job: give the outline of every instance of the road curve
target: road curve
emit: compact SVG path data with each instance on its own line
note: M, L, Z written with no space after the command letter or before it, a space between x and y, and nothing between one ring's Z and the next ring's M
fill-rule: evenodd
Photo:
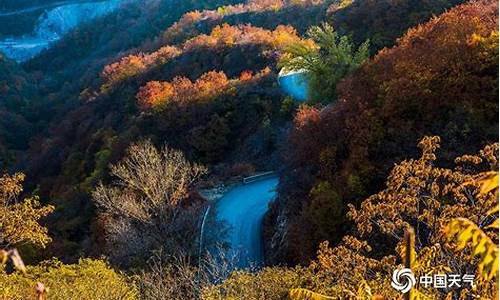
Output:
M238 260L234 265L239 268L245 268L251 266L257 266L263 264L262 229L262 221L264 216L268 209L268 205L276 197L276 188L278 184L278 177L269 178L246 184L235 187L225 194L215 205L216 209L217 219L226 223L229 227L229 233L225 240L231 247L225 254L231 256L232 253L237 253Z

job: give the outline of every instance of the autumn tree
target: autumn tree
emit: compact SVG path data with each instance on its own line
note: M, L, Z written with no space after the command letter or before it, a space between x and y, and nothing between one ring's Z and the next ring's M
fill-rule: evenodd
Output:
M416 275L447 269L459 274L464 270L472 270L478 262L469 259L470 254L466 252L457 253L450 248L444 231L452 221L468 219L470 223L488 225L492 222L490 218L491 212L498 204L498 196L482 192L482 184L478 179L498 168L498 143L486 146L476 155L465 155L455 158L456 166L452 169L437 166L437 152L440 147L440 137L426 137L418 144L423 153L419 159L405 160L394 167L387 179L385 189L363 201L359 209L350 204L349 217L353 219L360 236L369 239L371 244L379 249L379 253L404 253L402 243L405 230L411 226L415 231L415 252L426 253L427 262L420 265L415 265L412 269ZM485 297L492 296L494 281L486 275L484 280L476 283L480 288L468 291L466 286L461 288L465 294ZM484 240L498 241L498 231L487 231ZM391 246L394 250L386 252ZM461 294L458 289L455 294Z
M492 208L487 212L487 216L478 225L466 217L457 218L451 221L445 229L446 235L455 241L456 251L464 251L466 248L471 254L470 260L474 261L476 257L479 259L477 272L481 280L489 280L493 278L498 278L499 272L499 250L498 243L491 238L491 234L486 231L498 231L499 227L499 223L498 214L499 210L498 197L499 178L497 170L489 172L486 172L475 179L480 185L480 189L479 194L488 198ZM495 291L498 291L498 281L496 281ZM494 298L499 298L497 293Z
M144 110L162 107L174 94L174 90L173 85L167 82L149 81L145 86L141 87L136 97L138 102L139 107Z
M411 226L415 228L417 239L417 248L433 244L443 238L440 231L453 216L464 215L472 215L474 220L478 220L495 205L496 199L489 198L477 193L478 189L477 184L466 185L482 171L487 171L498 167L498 144L487 146L477 155L467 155L456 159L457 169L440 168L434 165L437 158L436 153L440 146L440 137L426 137L418 144L422 151L422 155L418 160L412 159L403 161L393 168L387 180L387 188L383 191L370 197L363 202L360 208L356 209L351 205L350 215L356 222L358 230L362 233L367 234L375 231L402 237L405 228ZM470 203L470 196L477 194L474 203Z
M20 195L23 190L22 184L25 178L25 174L17 173L13 175L4 174L0 178L0 287L0 299L61 299L138 299L138 292L131 278L116 272L103 260L81 259L78 264L66 265L56 260L46 261L34 266L26 266L17 249L6 249L28 243L40 247L44 247L51 241L47 228L40 225L40 219L51 213L55 207L41 204L36 196L20 200ZM11 272L7 265L10 259L16 270ZM94 278L99 278L97 283Z
M456 7L424 24L408 31L393 48L381 50L374 58L366 62L354 73L337 85L340 100L334 105L329 105L309 117L307 122L297 122L290 136L290 146L286 156L290 175L286 190L292 190L299 196L282 203L282 207L308 206L312 201L310 191L321 183L327 181L344 203L360 204L362 200L379 191L394 164L409 157L418 157L419 153L415 143L428 134L442 136L441 159L451 165L456 156L475 151L487 143L498 139L498 90L497 86L498 50L497 28L498 24L498 3L494 1L473 1ZM315 232L300 231L311 223L304 216L305 210L296 209L292 224L298 224L290 230L297 233L299 241L303 235L314 240L313 245L322 242L320 238L314 239ZM290 250L299 245L298 241L289 243ZM307 182L299 174L310 174ZM333 234L328 240L336 240L341 237ZM293 253L305 253L299 249Z
M222 92L226 90L230 82L224 72L220 71L211 71L204 74L194 82L194 87L197 93L193 96L194 100L211 100Z
M225 23L226 24L220 25L222 26L217 26L213 29L211 33L211 37L215 38L221 45L230 46L234 44L241 35L241 31L239 28Z
M181 106L198 102L211 100L218 95L225 91L228 87L230 82L224 72L211 71L204 74L194 82L185 77L177 76L170 82L164 82L154 81L148 82L145 86L141 87L136 97L139 107L144 110L153 109L164 109L169 103Z
M116 271L106 262L101 260L83 259L74 264L65 264L55 259L43 262L35 266L27 266L25 273L17 272L9 274L0 271L0 298L12 300L39 299L45 299L64 300L71 299L94 300L132 300L139 299L139 292L132 278L120 272Z
M101 77L104 79L105 83L102 88L103 92L104 91L115 83L131 77L139 73L146 68L146 65L143 58L144 57L143 53L138 55L131 55L121 58L120 61L111 64L106 66L102 72Z
M453 7L468 1L460 0L428 1L420 1L404 0L400 1L384 0L368 0L364 1L342 0L337 1L332 1L327 11L327 21L338 31L342 34L350 35L356 44L361 43L369 38L370 42L371 53L374 54L385 47L392 47L399 37L403 35L408 28L421 24Z
M242 14L252 12L260 12L271 11L276 12L287 7L289 8L295 6L299 9L307 8L311 6L319 5L324 1L320 0L295 0L291 1L275 0L252 0L239 4L221 6L214 10L193 11L186 13L175 23L166 30L162 36L164 42L173 44L190 36L194 36L200 33L200 29L197 25L203 21L207 20L214 21L221 21L225 17L232 15Z
M152 255L153 251L164 248L170 251L182 248L187 252L193 244L196 236L195 208L188 202L190 186L206 172L205 168L197 164L187 161L182 152L171 149L166 146L159 150L149 140L133 144L129 147L127 156L118 163L111 166L111 174L116 178L115 182L109 185L100 184L95 190L92 195L95 202L107 219L104 224L112 257L122 264L129 264L134 260L139 261Z
M51 213L55 209L51 206L45 206L41 204L36 196L23 199L18 199L23 190L22 184L25 178L25 174L17 173L13 175L5 174L0 177L0 248L6 248L27 243L43 247L52 240L48 235L48 230L44 226L40 225L40 219Z
M321 26L313 26L306 35L316 43L316 47L311 47L302 43L293 44L286 49L286 53L279 64L287 71L305 71L309 78L309 85L310 98L315 102L330 102L335 101L337 97L336 90L337 83L343 78L358 68L368 57L368 51L369 43L367 41L357 48L353 44L347 36L341 36L329 25L326 23Z

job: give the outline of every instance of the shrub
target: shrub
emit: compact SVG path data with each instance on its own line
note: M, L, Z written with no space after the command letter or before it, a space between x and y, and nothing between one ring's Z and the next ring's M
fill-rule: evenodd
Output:
M109 219L104 223L109 250L112 258L121 265L130 266L134 264L144 265L145 261L156 251L167 248L173 251L181 249L189 252L195 241L193 237L197 231L196 222L197 215L195 206L187 201L189 197L189 187L207 171L204 167L187 161L182 152L165 147L159 150L149 141L142 141L129 147L127 156L116 164L111 166L111 174L118 179L116 183L109 185L100 184L93 192L92 197L96 204Z
M132 279L122 274L116 272L105 262L101 260L82 259L76 264L65 265L56 260L43 262L36 266L28 266L25 274L18 272L8 274L0 271L0 299L16 300L37 299L37 293L35 289L38 283L42 283L45 288L45 292L41 291L50 299L57 300L77 299L88 300L127 300L138 299L138 290Z
M54 210L54 206L43 206L39 201L37 197L28 198L21 201L18 198L23 190L22 184L25 178L24 174L18 173L11 176L7 174L0 177L0 249L6 247L14 246L29 243L38 246L44 247L52 240L48 235L48 230L39 224L40 219L48 215Z
M210 300L223 299L240 299L257 300L262 299L275 300L286 299L288 294L289 289L302 285L304 281L311 277L306 275L305 270L299 267L292 269L276 267L268 267L256 273L252 273L241 271L233 272L222 284L208 287L202 292L202 299Z

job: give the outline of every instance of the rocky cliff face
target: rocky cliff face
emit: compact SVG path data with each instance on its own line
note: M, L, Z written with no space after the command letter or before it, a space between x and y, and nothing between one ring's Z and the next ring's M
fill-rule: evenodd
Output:
M35 35L40 38L51 40L58 39L63 35L77 26L96 18L107 14L117 9L122 0L110 0L102 2L97 2L74 4L66 5L57 7L47 12L40 17L35 31Z
M109 0L101 2L93 2L63 5L49 10L40 16L32 34L26 36L14 38L10 38L0 41L0 51L4 52L6 56L17 61L24 61L29 59L48 47L54 42L58 40L65 34L78 26L94 19L105 15L118 9L123 0Z

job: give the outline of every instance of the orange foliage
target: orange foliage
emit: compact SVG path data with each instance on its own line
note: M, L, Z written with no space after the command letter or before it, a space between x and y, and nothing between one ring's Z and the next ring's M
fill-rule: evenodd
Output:
M416 226L418 238L416 242L417 248L433 245L437 243L444 244L447 238L441 234L441 230L455 217L466 217L478 224L486 216L488 211L497 204L498 200L490 195L480 195L479 190L479 184L476 179L484 176L483 172L498 169L498 143L486 146L476 155L466 155L454 159L457 166L453 169L449 169L436 167L437 151L440 147L440 138L436 136L426 137L422 139L418 145L422 152L421 158L405 160L394 166L386 182L386 189L365 199L358 210L351 204L348 216L355 221L359 233L365 236L369 234L372 239L379 233L402 237L405 229L409 226ZM471 196L474 200L475 205L471 205ZM425 228L424 232L419 231L419 228Z
M297 156L297 160L303 162L310 161L311 157L316 151L314 150L321 146L317 143L321 140L321 130L319 130L318 125L321 121L320 114L320 110L314 107L310 107L306 105L303 105L299 107L294 119L294 126L295 130L291 132L290 139L295 146L295 155Z
M211 71L202 75L194 84L194 88L197 92L196 98L201 99L209 99L215 96L222 91L226 89L229 84L229 81L226 75L222 72Z
M223 25L215 27L209 35L200 35L187 41L184 45L183 50L185 51L189 51L195 48L205 47L226 46L252 44L259 44L269 46L277 50L281 50L293 44L302 43L310 44L312 42L303 40L299 37L296 31L293 27L289 26L280 25L273 31L268 30L261 28L248 25L231 26L227 24L223 24Z
M300 38L299 40L296 30L292 27L291 26L279 25L272 33L273 46L276 48L284 49L284 48L296 43L300 42Z
M244 4L229 5L220 7L216 10L192 11L185 14L181 17L179 21L175 23L165 31L164 38L167 40L175 35L187 30L201 20L210 19L215 20L220 19L226 15L239 14L249 12L258 12L272 10L279 10L285 6L285 2L282 0L251 0Z
M107 86L109 86L116 82L121 81L137 74L144 70L146 66L143 53L138 55L131 55L121 58L120 61L111 64L106 66L103 71L101 75L106 83Z
M158 50L148 55L145 55L145 59L147 63L148 66L154 64L163 64L180 54L182 52L176 47L167 45L167 46L162 47Z
M320 118L319 112L320 113L319 109L305 105L302 105L297 112L294 119L294 123L297 130L304 130L308 127L307 126L315 124L319 122Z
M170 41L182 33L195 32L195 25L202 20L220 20L229 15L233 15L254 12L277 11L287 7L296 6L302 7L320 5L324 0L250 0L243 4L229 5L220 7L215 10L194 11L184 14L179 21L175 23L164 32L163 36L165 41Z
M491 139L497 119L490 111L498 111L498 103L497 75L486 70L498 69L498 39L494 36L498 26L498 3L494 1L475 1L455 8L427 23L410 30L399 41L396 47L383 50L355 74L337 87L341 100L337 105L322 112L316 131L311 130L302 135L299 129L295 134L293 149L312 149L315 153L310 153L308 157L316 160L307 162L321 167L319 162L324 151L337 152L330 160L337 169L334 174L337 188L346 199L356 199L374 189L374 185L395 161L407 154L409 141L415 141L428 132L433 132L454 143L446 146L452 158L456 152L472 151L474 143ZM314 142L324 144L319 147L309 147L300 141L309 139L310 133L323 131ZM299 158L295 163L301 165L306 163ZM320 175L329 178L332 174L326 173ZM471 141L466 143L457 141Z
M244 13L253 12L276 11L289 6L306 6L319 5L325 1L322 0L250 0L243 4L229 5L220 7L216 10L192 11L184 14L179 21L167 29L164 36L171 36L174 34L193 26L198 21L206 19L220 19L225 16Z
M122 58L117 62L107 65L101 74L101 76L106 84L102 85L104 90L117 83L139 74L145 71L150 66L158 63L162 64L181 53L176 47L170 46L165 46L150 54L145 54L141 53L136 55L129 55Z
M172 98L172 102L181 104L187 102L188 99L193 99L196 92L194 85L192 81L185 77L179 76L178 76L173 79L171 83L174 88L175 93Z
M139 106L143 109L148 109L159 106L163 104L170 98L174 95L174 90L173 85L167 82L151 81L146 84L145 86L141 87L137 95L137 99Z
M217 39L209 35L199 35L195 37L191 39L190 39L184 43L182 48L184 52L195 50L193 49L204 47L214 48L218 43Z
M302 40L293 27L280 25L273 31L249 25L232 26L227 24L223 24L215 27L209 35L203 34L190 39L180 46L165 46L154 52L147 54L129 55L105 67L102 75L104 83L101 89L103 91L121 81L145 72L152 66L164 64L168 61L184 53L205 47L210 48L219 48L230 47L238 45L257 44L272 48L275 50L282 50L293 44L302 43L309 45L313 42L306 40Z
M176 77L170 82L162 82L154 81L148 82L145 86L141 87L139 92L136 96L139 107L144 110L155 108L159 108L169 102L180 104L186 104L195 101L209 100L226 90L230 83L226 75L223 72L211 71L204 74L198 79L194 83L186 77Z
M250 70L246 70L244 71L240 74L239 79L241 81L247 81L252 79L253 77L253 72Z
M248 11L258 11L273 10L277 10L283 8L285 5L285 1L281 0L248 0L245 6L246 7Z
M209 15L206 11L201 12L197 10L196 11L192 11L184 14L179 20L171 26L164 32L163 37L166 40L168 40L172 37L184 31L188 28L194 25L195 23L204 18L207 18ZM210 16L211 20L218 14L214 11Z
M210 35L212 37L217 40L219 44L231 46L235 44L237 40L242 34L241 30L238 28L225 23L221 26L216 26L212 31Z
M197 10L196 10L184 14L181 18L176 24L181 27L184 25L193 23L201 19L203 16L201 12Z

